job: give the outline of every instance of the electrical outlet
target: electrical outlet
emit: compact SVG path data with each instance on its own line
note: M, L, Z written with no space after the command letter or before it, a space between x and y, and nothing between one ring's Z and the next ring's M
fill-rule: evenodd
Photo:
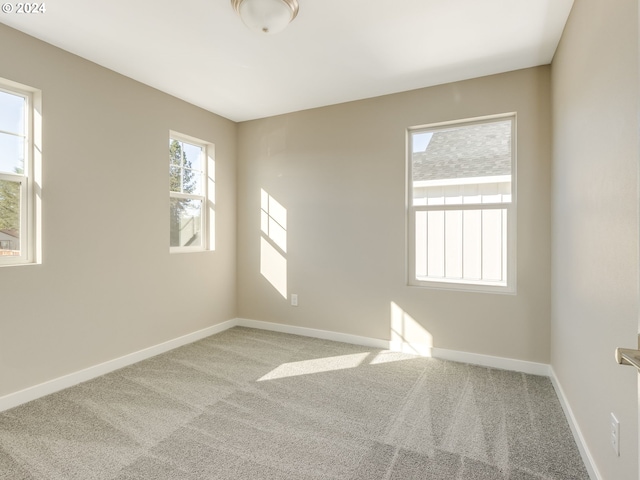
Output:
M296 294L291 294L291 305L294 306L298 306L298 295Z
M616 453L617 456L620 456L620 424L619 422L613 413L611 413L610 420L610 439L612 447Z

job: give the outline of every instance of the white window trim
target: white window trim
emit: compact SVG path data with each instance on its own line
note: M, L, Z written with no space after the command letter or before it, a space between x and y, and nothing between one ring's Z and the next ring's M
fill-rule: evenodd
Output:
M433 180L419 181L413 182L414 187L420 188L421 187L446 186L459 185L474 185L492 183L498 183L511 181L511 175L503 175L501 176L491 176L481 177L461 178L451 179Z
M211 251L215 249L215 236L214 229L215 225L214 210L215 201L213 197L215 191L214 184L214 174L215 170L214 159L214 144L202 140L194 137L179 133L174 131L169 131L169 139L183 142L198 146L203 149L203 192L201 195L195 194L188 194L169 191L169 198L192 199L202 200L201 230L202 240L202 244L198 246L169 246L170 253L185 253Z
M41 140L42 134L41 109L41 91L4 78L0 78L0 91L23 97L26 101L25 113L26 155L23 175L1 172L0 179L20 183L21 187L20 210L20 255L12 256L0 256L0 267L41 263L41 233L40 228L41 220L41 165L42 155Z
M517 225L517 131L516 127L517 117L516 112L494 115L463 120L424 125L408 128L406 134L406 174L407 248L406 260L408 285L412 287L487 293L512 294L517 294L517 243L516 239ZM464 126L490 122L511 119L511 150L512 154L511 177L511 202L507 203L420 205L413 205L412 134L425 130L431 131L449 128L453 126ZM416 277L415 214L421 211L472 210L470 209L506 209L507 213L506 268L506 282L474 281L470 280L441 278L437 279L421 280ZM427 186L446 185L453 182L449 180L421 181L419 186ZM479 183L493 183L500 177L479 177Z

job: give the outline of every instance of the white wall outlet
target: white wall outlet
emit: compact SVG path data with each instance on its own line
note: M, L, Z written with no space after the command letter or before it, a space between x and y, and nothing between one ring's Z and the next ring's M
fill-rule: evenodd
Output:
M291 305L294 306L298 306L298 295L296 294L291 294Z
M612 447L616 453L617 456L620 456L620 443L619 445L620 437L620 424L619 422L613 413L611 413L610 420L610 440Z

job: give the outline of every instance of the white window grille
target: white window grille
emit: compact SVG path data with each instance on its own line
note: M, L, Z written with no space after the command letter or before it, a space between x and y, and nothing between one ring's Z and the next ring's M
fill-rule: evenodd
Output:
M213 248L213 233L209 234L209 227L213 225L213 200L214 196L213 167L213 145L180 134L172 133L169 140L170 225L170 251L175 252L200 251Z
M515 292L515 115L409 129L408 167L409 283L413 285L490 291Z

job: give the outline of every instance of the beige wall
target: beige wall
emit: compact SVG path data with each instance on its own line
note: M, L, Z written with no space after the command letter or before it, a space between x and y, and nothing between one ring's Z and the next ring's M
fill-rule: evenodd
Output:
M0 268L0 396L16 391L236 317L235 167L236 124L169 96L27 36L0 24L0 76L43 90L43 263L39 265ZM169 129L210 141L216 144L217 212L217 252L169 255L167 151Z
M549 363L550 267L550 67L541 67L254 121L240 124L238 152L238 304L241 317L389 340L392 302L415 321L413 338L421 338L420 329L428 331L435 347L538 362ZM517 295L480 294L408 287L405 270L405 136L407 127L507 112L518 113L518 274ZM299 307L292 307L260 272L260 192L263 188L288 210L288 246L286 255L288 292L299 294Z
M553 220L552 365L563 388L598 469L604 479L638 479L637 376L633 368L617 366L613 358L614 349L619 346L635 347L638 328L638 23L637 0L576 0L559 48L552 64L554 145L553 192ZM621 423L621 456L617 458L609 444L609 413L614 411Z

